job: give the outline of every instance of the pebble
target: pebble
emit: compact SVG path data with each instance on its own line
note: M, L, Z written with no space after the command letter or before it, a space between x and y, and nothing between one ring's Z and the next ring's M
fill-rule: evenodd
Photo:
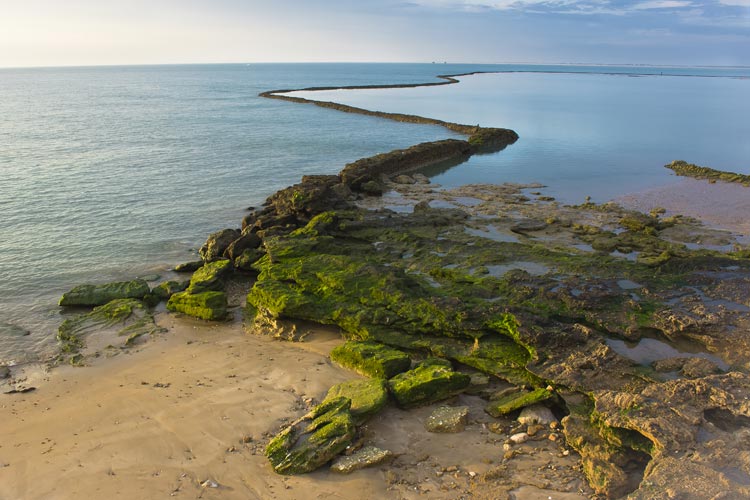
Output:
M514 434L509 438L512 443L515 444L521 444L525 442L529 439L529 435L525 432L521 432L521 433Z
M522 410L517 420L520 423L526 425L536 424L547 425L557 420L551 410L545 406L540 404L536 404L527 407Z

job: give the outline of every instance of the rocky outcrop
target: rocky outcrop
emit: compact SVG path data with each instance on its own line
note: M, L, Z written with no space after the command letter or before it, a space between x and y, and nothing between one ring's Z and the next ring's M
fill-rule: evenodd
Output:
M340 397L344 397L351 400L350 412L356 424L358 425L363 423L382 409L388 400L388 394L384 380L379 378L372 378L370 379L357 379L344 382L335 385L330 388L324 400L324 403Z
M703 167L680 160L675 160L664 167L671 169L678 175L707 180L711 182L721 181L731 183L738 183L746 186L750 186L750 175L741 174L733 172L717 170L707 167Z
M211 234L199 250L199 253L204 262L211 262L220 259L222 259L225 252L231 244L241 236L241 231L234 229L224 229Z
M167 303L167 310L181 313L201 319L205 320L218 321L226 319L228 312L228 303L226 293L222 291L208 291L197 293L192 293L186 291L173 294Z
M65 293L61 298L59 302L59 306L98 306L106 304L111 301L117 299L141 299L150 293L150 289L146 281L137 278L136 280L95 285L88 284L80 285Z

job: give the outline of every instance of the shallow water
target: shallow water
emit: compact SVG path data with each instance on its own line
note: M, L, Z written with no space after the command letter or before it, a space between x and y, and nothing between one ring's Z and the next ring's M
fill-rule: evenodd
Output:
M55 303L62 292L81 282L102 282L156 273L165 276L172 265L195 258L195 252L210 231L238 226L245 207L258 205L270 194L310 173L335 173L355 159L421 142L457 136L441 127L406 124L257 97L258 92L272 89L436 81L435 74L506 70L602 71L602 67L562 67L383 64L265 64L21 69L0 69L0 277L0 323L27 330L31 335L0 335L0 363L32 361L55 353L54 335L62 317ZM733 141L748 136L748 80L723 78L629 77L580 74L508 73L462 77L462 84L428 88L337 92L336 99L379 109L421 114L446 120L516 128L522 140L499 154L476 156L463 165L436 174L434 180L448 186L472 182L539 181L553 184L545 193L577 199L587 194L606 196L610 185L628 191L644 183L669 182L669 172L659 166L676 157L721 168L748 154L749 143ZM656 92L648 108L655 121L644 126L643 114L621 108L637 108L638 99L627 97L633 87L641 96ZM750 70L690 69L690 73L750 76ZM654 160L653 149L667 140L673 149ZM685 101L691 105L677 116L667 104ZM606 71L643 72L644 68L610 69ZM571 102L566 96L586 97L586 102ZM686 73L680 68L668 68L664 73ZM642 130L641 137L622 134Z

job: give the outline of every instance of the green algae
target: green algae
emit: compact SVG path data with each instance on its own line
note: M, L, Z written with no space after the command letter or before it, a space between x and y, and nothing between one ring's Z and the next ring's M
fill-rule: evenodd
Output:
M199 293L192 293L186 291L173 294L167 303L167 310L174 312L179 312L187 315L206 320L224 320L227 316L227 309L228 305L227 300L226 293L219 291L207 291Z
M690 177L700 179L708 180L712 182L721 181L731 183L738 183L746 186L750 186L750 175L741 174L733 172L717 170L707 167L703 167L680 160L676 160L671 163L664 166L674 171L677 175Z
M509 394L499 399L490 401L485 407L485 411L493 417L498 418L533 404L548 400L554 396L554 393L544 388L539 388L532 391L520 391Z
M231 261L225 259L206 263L192 275L187 291L191 294L199 294L210 291L220 291L223 289L225 280L228 274L231 270Z
M271 439L265 450L266 456L277 473L288 475L302 474L313 471L332 459L344 450L353 440L356 429L350 412L351 400L344 397L338 397L319 405L310 412L284 429Z
M151 294L159 301L166 301L175 293L181 292L186 290L190 283L189 281L179 281L169 280L158 285L151 290Z
M141 279L137 279L132 281L116 282L98 285L92 285L88 284L80 285L65 293L59 301L59 306L100 306L116 299L141 299L150 292L147 282Z
M359 379L351 380L332 386L327 393L323 402L324 404L339 397L345 397L351 400L350 412L356 424L358 425L363 423L380 411L387 402L388 398L388 394L384 380L379 378L374 378L370 379Z
M409 369L412 361L407 354L379 343L369 342L348 342L333 349L330 354L331 360L344 367L368 377L387 379Z
M411 408L426 405L452 397L464 391L471 384L471 377L466 374L453 371L450 363L445 360L428 359L420 363L413 369L399 374L388 380L388 388L399 406L403 408Z

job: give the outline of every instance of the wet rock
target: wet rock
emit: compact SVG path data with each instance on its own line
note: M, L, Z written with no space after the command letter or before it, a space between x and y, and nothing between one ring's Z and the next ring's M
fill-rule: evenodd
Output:
M412 185L416 183L416 180L412 177L408 175L402 174L401 175L395 176L392 180L393 182L397 184L401 184Z
M421 362L413 369L399 374L388 381L388 386L398 405L403 408L411 408L426 405L452 397L464 391L469 385L471 380L469 375L453 371L450 361L432 358Z
M553 422L557 422L557 419L549 408L545 406L537 404L532 405L524 408L517 419L518 422L525 425L540 424L544 426L548 426Z
M197 294L209 291L220 291L223 289L225 280L232 270L231 261L225 259L206 263L206 264L195 272L191 278L187 291L192 294Z
M374 180L370 180L362 184L361 191L369 195L378 196L382 195L385 190L385 186L380 182Z
M410 368L411 358L403 352L374 342L360 342L350 341L332 350L330 354L331 360L345 368L350 369L365 376L376 378L390 378Z
M688 378L698 378L723 372L713 361L704 358L696 357L691 357L686 360L681 369L681 374Z
M0 365L0 379L6 379L10 377L11 371L9 367L4 365Z
M243 251L243 253L234 260L234 264L235 268L245 271L251 272L255 271L253 264L259 260L265 253L259 249L248 249Z
M330 388L324 400L324 403L340 397L345 397L351 400L350 412L354 420L358 425L364 422L381 410L387 401L388 395L384 380L379 378L373 378L371 379L357 379L344 382L335 385Z
M207 291L199 293L191 293L186 291L173 294L167 303L167 310L174 312L178 312L201 319L208 320L222 320L226 318L228 305L226 293L219 291Z
M57 337L61 344L62 353L74 354L84 347L86 342L86 337L92 334L110 334L114 337L125 337L124 345L130 345L141 336L164 332L163 328L157 326L152 315L141 301L133 299L116 299L104 305L95 307L91 312L67 319L59 326Z
M174 272L181 273L192 273L196 271L201 268L204 264L203 259L198 261L193 261L179 264L173 268Z
M13 336L17 337L26 336L30 335L30 332L16 325L8 323L0 322L0 336Z
M293 217L295 221L289 220L286 224L295 224L297 220L308 221L320 213L331 210L348 208L350 205L346 198L346 192L335 187L341 182L337 175L307 175L302 178L301 182L277 192L267 199L265 204L272 209L277 217ZM259 221L268 218L263 216Z
M199 250L199 252L204 262L210 262L219 259L221 259L224 253L231 244L241 236L241 231L234 229L224 229L211 234L210 234L206 241Z
M520 432L522 433L517 433L510 436L509 440L511 443L516 445L524 443L529 440L529 435L525 432Z
M507 394L500 398L491 400L485 407L485 411L492 416L496 418L506 415L514 411L549 399L553 396L552 392L544 388L539 388L532 391L518 391Z
M468 394L477 395L484 393L487 389L489 387L490 379L488 375L481 373L470 373L471 381L471 385L464 391Z
M159 300L167 300L174 294L186 290L190 283L189 281L182 281L180 282L171 280L162 283L152 289L150 293Z
M672 372L676 372L681 370L688 358L682 357L676 358L668 358L654 361L651 366L656 371L661 373Z
M393 457L393 453L388 450L384 450L373 446L366 446L350 456L342 456L336 459L331 466L331 471L339 473L347 474L370 466L377 465L389 460Z
M539 220L524 220L513 224L510 228L511 231L516 233L523 234L529 232L533 232L545 230L548 225L545 221Z
M351 402L348 398L340 397L320 405L284 429L270 441L265 451L266 456L277 473L286 475L301 474L313 471L320 467L340 453L351 443L355 434L355 426L349 410Z
M59 302L59 306L98 306L106 304L111 301L117 299L141 299L151 292L146 280L137 279L130 281L106 283L108 284L94 285L86 284L77 286L62 296Z
M416 173L412 175L412 178L419 184L430 184L430 179L425 175L420 173Z
M436 409L427 419L425 423L425 427L428 432L439 433L458 433L464 430L468 420L469 407L465 406L453 407L444 406Z
M257 234L251 233L246 233L241 236L232 242L223 253L223 257L227 258L233 261L247 250L253 250L258 248L262 242L261 238Z

